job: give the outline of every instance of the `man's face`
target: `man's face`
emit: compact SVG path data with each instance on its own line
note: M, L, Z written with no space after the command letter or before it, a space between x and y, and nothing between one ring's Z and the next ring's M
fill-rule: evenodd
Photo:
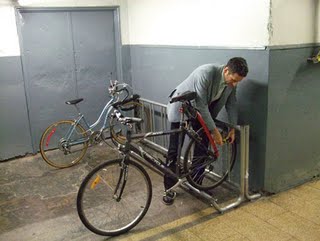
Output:
M227 66L224 70L224 74L225 82L231 87L235 87L244 77L241 76L236 73L231 73L228 68Z

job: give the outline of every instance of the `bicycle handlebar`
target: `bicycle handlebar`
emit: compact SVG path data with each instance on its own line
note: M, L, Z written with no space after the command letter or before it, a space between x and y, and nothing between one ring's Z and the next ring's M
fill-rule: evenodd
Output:
M113 114L117 119L119 122L125 125L131 126L131 124L135 123L139 123L143 122L143 119L135 117L125 117L117 110L115 110Z
M114 108L118 108L119 106L123 105L132 101L134 101L140 98L140 97L138 94L134 94L134 95L127 99L125 98L124 100L113 103L112 105Z
M110 85L108 89L109 93L112 95L118 94L122 92L123 91L124 91L129 95L128 87L129 87L131 86L125 83L120 83L116 80L112 81L111 79L110 81Z

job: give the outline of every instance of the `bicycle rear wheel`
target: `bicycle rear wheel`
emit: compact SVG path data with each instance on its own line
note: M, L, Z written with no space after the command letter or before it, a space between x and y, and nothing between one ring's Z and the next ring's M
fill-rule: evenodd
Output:
M50 165L57 168L66 168L72 166L76 164L82 159L86 152L88 147L88 141L85 141L87 137L87 134L84 128L79 124L77 124L69 139L67 141L66 136L68 132L76 123L72 120L63 120L54 123L47 128L42 135L40 142L40 152L43 159ZM78 140L82 140L79 144L73 145L69 143L73 142Z
M219 157L217 159L213 154L214 152L206 146L202 144L202 140L207 138L202 128L197 133L199 138L195 139L191 139L189 145L187 146L184 158L184 162L183 164L185 173L191 173L187 177L188 182L192 185L200 190L207 190L212 189L216 187L226 180L233 167L235 162L236 150L236 145L227 143L221 146L217 145L219 153Z
M97 234L107 236L115 236L127 232L139 223L145 215L151 203L152 191L151 181L148 174L142 166L130 160L126 161L126 164L120 159L105 162L95 168L86 176L81 185L77 197L77 210L80 218L83 223L88 229Z

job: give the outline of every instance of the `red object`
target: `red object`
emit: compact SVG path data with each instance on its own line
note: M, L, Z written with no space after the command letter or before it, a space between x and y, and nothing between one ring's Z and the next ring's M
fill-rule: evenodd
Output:
M56 130L56 128L54 128L50 133L47 138L46 143L46 147L48 147L50 140L52 136Z
M216 145L214 140L211 135L209 130L202 117L200 113L198 111L197 114L197 119L203 128L207 136L214 151L214 153L216 156L217 158L219 155L219 153Z

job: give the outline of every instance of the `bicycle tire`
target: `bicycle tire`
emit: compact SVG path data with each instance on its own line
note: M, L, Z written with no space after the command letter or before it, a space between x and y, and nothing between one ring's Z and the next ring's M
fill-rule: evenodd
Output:
M70 167L78 163L82 159L86 152L88 147L88 141L72 146L68 146L67 141L63 143L63 139L67 132L75 123L73 120L61 120L50 125L43 133L41 137L39 146L41 155L44 160L50 165L56 168L65 168ZM75 140L81 138L86 138L87 134L84 128L79 124L77 124L71 136L71 140ZM67 146L63 149L63 145Z
M236 147L235 143L231 144L227 143L221 146L217 145L219 152L219 157L217 158L213 155L213 151L208 150L201 142L203 138L207 138L202 128L197 131L198 138L192 138L187 146L184 158L183 165L184 173L191 173L186 176L187 179L190 184L200 190L209 190L214 188L218 186L224 182L233 168L235 162L236 152ZM204 154L196 157L195 158L193 154L196 142L197 144L197 151Z
M77 210L81 221L89 230L99 235L108 236L115 236L127 232L138 224L146 214L150 205L152 196L152 187L150 177L142 166L135 162L130 160L125 161L126 165L120 158L114 160L106 161L95 168L86 176L80 186L77 197ZM127 178L120 201L115 199L118 193L114 193L118 183L120 183L120 190L124 182L124 178Z
M142 123L138 123L135 125L135 129L136 133L146 133L152 131L151 114L151 112L150 105L144 105L143 103L139 102L138 101L136 107L134 110L134 114L135 116L140 118L144 120L143 121Z
M129 127L124 125L118 121L116 117L111 117L109 120L110 134L112 142L117 146L119 144L124 145L126 141L126 131ZM150 114L148 110L149 109L143 108L144 112L145 113L141 114L142 110L142 103L138 102L128 102L130 103L126 103L123 107L128 106L132 106L132 104L135 108L134 109L133 115L137 117L142 118L146 129L147 127L149 131L150 129ZM134 133L140 133L141 131L141 124L135 124L134 127Z

